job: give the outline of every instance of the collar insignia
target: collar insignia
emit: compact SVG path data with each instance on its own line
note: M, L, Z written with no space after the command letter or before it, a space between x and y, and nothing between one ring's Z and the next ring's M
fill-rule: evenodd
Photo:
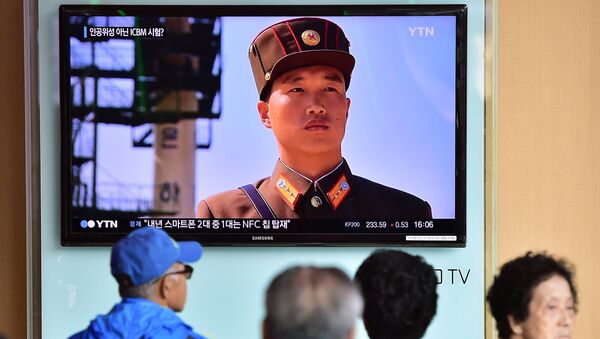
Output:
M292 182L287 179L283 173L280 173L279 177L276 183L276 189L279 194L290 208L294 209L296 205L301 194L298 189L294 186Z
M335 210L343 201L349 192L350 190L350 186L344 174L343 173L336 183L332 188L327 194L327 196L334 209Z

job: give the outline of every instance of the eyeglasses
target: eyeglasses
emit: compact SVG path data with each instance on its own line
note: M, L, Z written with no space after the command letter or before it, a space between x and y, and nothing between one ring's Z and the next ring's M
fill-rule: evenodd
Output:
M177 274L182 274L186 277L185 278L189 280L191 278L193 271L193 267L189 265L184 265L184 269L182 271L170 272L163 275L164 276L172 275Z

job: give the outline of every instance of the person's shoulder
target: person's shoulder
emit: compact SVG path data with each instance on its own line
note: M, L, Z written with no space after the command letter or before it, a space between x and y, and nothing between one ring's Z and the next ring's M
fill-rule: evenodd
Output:
M205 339L207 338L195 332L192 327L182 321L177 324L170 324L167 326L162 326L157 329L153 330L151 334L144 336L144 338L153 339L171 338L180 339Z
M198 203L196 211L196 217L201 218L254 218L259 217L253 204L244 191L239 188L218 193L202 200ZM261 179L253 185L257 187L266 179Z
M177 318L167 322L157 324L152 330L152 331L144 335L143 338L154 339L170 338L183 339L206 339L205 337L195 332L193 328L189 325L185 323L182 319L177 316Z
M354 176L353 179L354 185L358 188L365 191L369 191L390 198L410 200L417 202L425 203L424 200L414 195L407 192L384 185L370 180L359 176Z
M410 193L381 184L359 176L354 175L353 178L353 186L351 189L355 190L355 193L365 197L373 202L375 202L384 208L386 206L390 206L399 213L416 218L425 218L430 219L432 216L431 207L428 202Z
M242 200L246 197L245 193L239 189L232 189L215 194L208 197L202 200L208 205L212 207L217 206L225 205L233 202L234 203L237 201Z
M168 308L155 305L158 307L152 307L152 311L142 314L137 317L142 323L148 323L142 327L144 328L142 338L155 339L163 338L200 339L206 339L194 331L193 327L188 324L177 314L172 310Z
M242 190L237 189L217 193L202 200L197 204L196 216L200 218L225 218L230 217L233 212L236 211L243 210L248 204L247 202L248 198Z
M88 330L83 330L81 331L76 333L68 337L68 339L86 339L87 331Z

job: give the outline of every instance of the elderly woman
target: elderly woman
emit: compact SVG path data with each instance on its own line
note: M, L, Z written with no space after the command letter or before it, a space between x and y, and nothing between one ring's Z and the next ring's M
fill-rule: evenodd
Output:
M567 339L572 338L575 325L575 318L577 303L577 292L574 283L574 274L572 268L565 261L556 259L543 253L535 254L530 252L523 256L515 259L503 265L488 292L487 299L496 322L500 339L552 339L556 338Z

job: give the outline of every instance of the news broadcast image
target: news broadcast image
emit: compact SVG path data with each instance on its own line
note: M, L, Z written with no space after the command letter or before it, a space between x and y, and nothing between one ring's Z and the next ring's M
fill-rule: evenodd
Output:
M194 218L196 206L200 200L217 193L237 188L271 175L278 159L277 144L272 131L261 124L257 109L258 95L248 57L249 44L262 29L289 17L226 17L208 18L192 17L170 18L144 18L127 16L93 17L74 16L70 18L71 35L68 39L71 95L71 199L73 229L83 229L83 222L97 219ZM456 218L457 129L456 16L352 16L327 18L342 27L350 43L350 53L357 59L347 94L351 101L342 152L353 174L412 194L428 202L432 208L433 221ZM188 76L178 81L172 76L160 80L151 73L162 67L171 67ZM180 42L181 49L166 58L154 50L164 49L166 39ZM200 76L200 84L185 84ZM181 32L187 32L191 37L187 43ZM126 30L132 27L144 27L143 31Z

